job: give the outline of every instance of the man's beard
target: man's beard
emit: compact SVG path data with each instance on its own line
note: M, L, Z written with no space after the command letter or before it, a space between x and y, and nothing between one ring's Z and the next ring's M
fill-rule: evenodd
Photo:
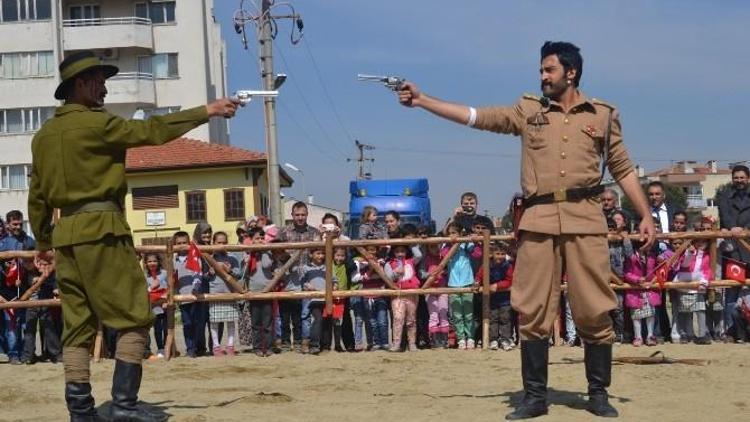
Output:
M553 99L559 99L568 87L568 85L565 79L561 79L558 83L552 82L548 83L542 82L541 85L541 89L543 94L547 97Z
M747 189L748 184L746 183L734 183L733 185L736 191L737 190L743 190Z

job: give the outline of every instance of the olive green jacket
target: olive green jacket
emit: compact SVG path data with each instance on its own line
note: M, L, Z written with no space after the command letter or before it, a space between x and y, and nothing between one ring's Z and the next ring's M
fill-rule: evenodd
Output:
M28 206L30 224L37 241L37 249L42 250L98 240L109 234L119 236L132 234L123 213L114 211L85 212L60 218L53 230L52 223L53 209L87 202L113 201L122 206L127 190L125 174L126 149L134 147L163 144L208 121L207 107L202 106L162 116L156 116L146 120L126 120L100 109L90 109L77 103L58 107L53 118L47 121L32 139L32 168Z

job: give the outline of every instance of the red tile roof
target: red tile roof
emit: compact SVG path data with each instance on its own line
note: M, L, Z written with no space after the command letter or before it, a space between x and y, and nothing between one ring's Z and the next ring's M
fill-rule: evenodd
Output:
M241 148L226 145L214 144L187 138L179 138L164 145L133 148L128 150L126 161L126 172L139 172L212 167L223 167L236 165L259 164L265 164L267 160L266 154Z
M692 167L693 173L686 173L683 165L677 164L672 166L656 170L647 174L647 176L653 177L654 176L679 175L688 174L706 175L717 174L715 175L731 174L731 170L723 168L718 168L716 173L712 173L710 167L693 165Z

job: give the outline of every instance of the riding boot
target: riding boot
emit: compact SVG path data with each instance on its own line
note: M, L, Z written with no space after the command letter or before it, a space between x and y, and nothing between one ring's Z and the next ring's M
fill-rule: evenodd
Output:
M95 422L99 420L95 407L95 402L91 392L91 387L90 383L81 383L69 382L65 384L65 398L70 417L70 422Z
M528 419L547 414L548 410L547 401L547 387L549 340L545 338L537 340L525 340L521 342L522 374L524 389L524 396L519 406L512 412L506 415L506 420L515 420Z
M154 414L143 408L137 406L138 397L137 397L142 378L142 366L139 364L130 363L120 360L116 360L112 390L111 421L146 422L159 422L167 420L168 415L164 414Z
M588 382L588 393L589 397L587 406L587 410L597 416L604 417L617 417L619 412L609 403L606 389L611 383L612 344L584 344L584 355L586 374Z

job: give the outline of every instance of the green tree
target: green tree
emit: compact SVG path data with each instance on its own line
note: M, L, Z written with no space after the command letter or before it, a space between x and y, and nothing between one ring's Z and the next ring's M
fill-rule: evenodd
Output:
M675 211L682 210L687 210L687 196L683 189L674 185L664 184L665 192L665 202L669 208ZM630 215L639 220L638 215L639 215L635 210L632 203L628 197L624 196L621 202L622 208L627 211ZM647 185L643 185L642 188L644 193L647 197Z

